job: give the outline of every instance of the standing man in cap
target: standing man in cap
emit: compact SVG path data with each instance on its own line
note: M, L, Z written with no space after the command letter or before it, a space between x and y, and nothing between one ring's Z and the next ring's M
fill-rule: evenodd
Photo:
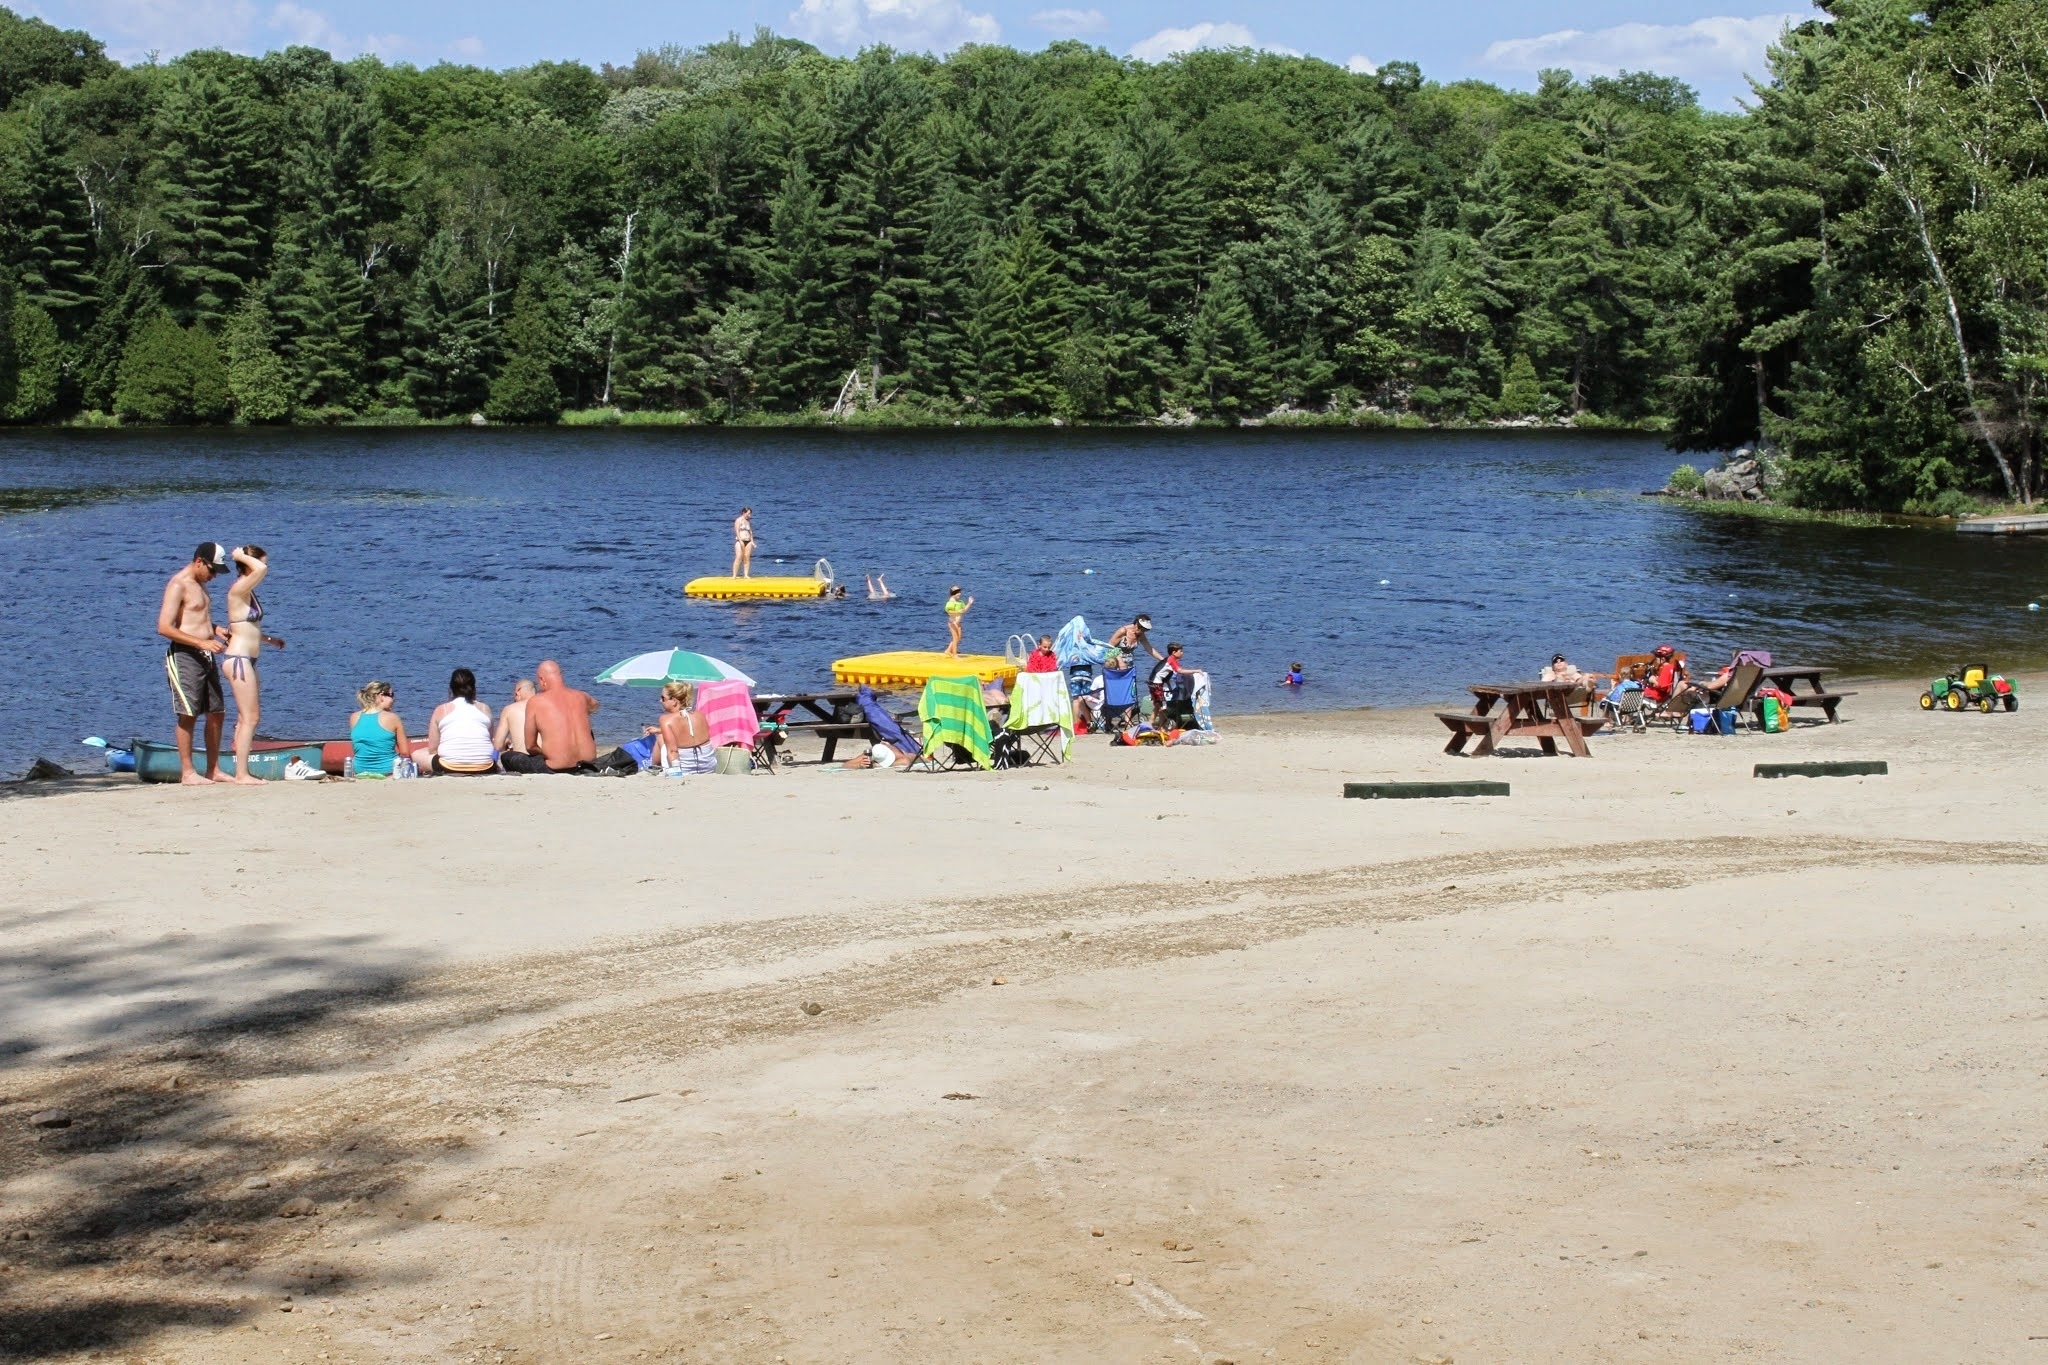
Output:
M165 655L165 668L172 694L183 785L202 786L214 783L224 719L224 694L216 658L225 645L212 618L209 585L214 577L227 574L231 568L226 549L216 541L199 544L190 563L171 577L164 588L156 632L170 642ZM193 765L195 723L203 716L206 722L205 740L207 752L204 776Z

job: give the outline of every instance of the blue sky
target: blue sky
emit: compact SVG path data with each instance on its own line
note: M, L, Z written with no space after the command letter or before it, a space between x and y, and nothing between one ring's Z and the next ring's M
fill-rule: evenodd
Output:
M1078 37L1111 50L1156 59L1189 47L1247 45L1305 53L1362 69L1391 59L1414 59L1435 80L1475 77L1527 88L1540 68L1561 65L1585 75L1646 68L1686 78L1710 106L1731 108L1746 71L1761 71L1763 49L1786 20L1810 13L1799 0L1551 0L1425 0L1421 3L1344 0L737 0L723 4L645 0L124 0L0 0L16 10L96 33L122 59L213 46L256 52L296 42L422 64L455 59L503 68L547 58L624 62L637 50L670 42L693 45L763 24L843 53L876 41L943 53L965 42L997 42L1032 49L1060 37Z

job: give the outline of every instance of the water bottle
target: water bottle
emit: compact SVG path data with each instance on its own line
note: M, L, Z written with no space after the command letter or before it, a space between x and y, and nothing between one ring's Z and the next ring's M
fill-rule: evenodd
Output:
M342 775L345 780L352 780L354 776L354 761L352 756L345 757L342 771Z

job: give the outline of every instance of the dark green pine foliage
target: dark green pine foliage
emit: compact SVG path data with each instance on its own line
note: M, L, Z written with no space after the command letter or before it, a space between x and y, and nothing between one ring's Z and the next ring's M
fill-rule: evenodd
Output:
M1098 202L1096 234L1100 243L1085 297L1107 375L1104 405L1109 415L1146 418L1160 412L1171 386L1199 292L1206 223L1189 158L1166 124L1138 114L1125 121L1108 158Z
M308 243L289 234L278 242L277 262L272 279L273 313L281 328L293 385L295 410L310 420L337 420L351 415L363 404L365 393L366 290L357 265L332 238Z
M16 320L15 292L12 280L6 271L0 269L0 418L13 418L20 384L20 360L15 342Z
M490 312L490 300L477 272L470 267L459 244L446 232L431 239L415 272L404 318L403 378L406 395L420 414L432 418L480 412L486 401L491 377L497 362L500 341Z
M1273 378L1269 344L1260 330L1234 270L1225 266L1212 275L1191 325L1180 385L1181 397L1198 413L1226 419L1263 413L1272 404Z
M703 403L711 391L701 346L714 317L708 304L705 274L709 243L705 235L674 215L652 210L642 218L620 305L620 333L616 388L620 400L628 406L678 409Z
M274 321L269 309L257 295L247 295L231 316L221 338L231 404L239 421L252 424L275 423L291 417L294 407L294 387L290 373L278 350Z
M841 133L853 150L837 183L835 260L845 274L840 306L871 386L885 390L907 361L907 333L915 325L935 159L918 126L925 112L925 95L902 66L881 62L881 52L863 53L841 111Z
M153 245L163 267L165 301L180 315L213 323L223 319L261 265L264 195L272 173L253 95L201 69L178 65L167 74L157 117L159 145L153 175L162 228Z
M114 413L123 357L136 328L162 311L163 300L153 274L135 269L125 253L116 253L102 272L97 318L79 345L80 401L85 409L105 413Z
M21 16L0 6L0 112L9 108L20 96L47 84L76 87L112 71L115 65L105 57L103 45L83 31L59 29L37 18Z
M89 326L97 292L90 209L67 155L68 135L57 100L41 99L28 106L21 120L22 135L15 157L20 194L13 249L21 294L49 314L65 335L75 336Z
M508 355L492 382L485 415L494 421L521 423L553 422L563 410L562 394L553 372L564 346L563 332L548 298L542 272L537 271L520 285L504 329Z
M795 161L773 201L768 239L763 250L756 304L761 328L756 361L757 388L762 400L784 410L814 408L832 402L851 362L851 341L839 300L846 283L833 244L838 229L816 179L803 161Z
M213 421L226 415L229 407L227 375L212 337L202 326L181 327L167 311L161 311L137 326L123 354L115 406L122 419L153 425Z
M15 421L35 421L54 415L60 403L64 373L64 356L58 330L48 313L24 297L17 295L12 315L12 340L15 369L14 390L11 403L0 407L0 417Z
M985 246L977 265L984 284L967 330L972 348L979 358L976 396L979 410L1002 417L1050 410L1056 396L1055 360L1067 329L1066 297L1056 262L1033 218L1022 216L1008 235Z
M1319 404L1326 399L1338 371L1337 349L1348 329L1344 315L1353 248L1349 223L1337 200L1304 168L1292 168L1277 189L1277 205L1261 217L1262 237L1236 245L1230 253L1252 309L1273 349L1273 377L1281 400L1296 404Z

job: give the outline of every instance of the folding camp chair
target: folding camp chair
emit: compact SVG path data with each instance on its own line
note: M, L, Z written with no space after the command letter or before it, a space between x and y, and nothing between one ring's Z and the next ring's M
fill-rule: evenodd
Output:
M1012 693L1008 721L1008 733L1014 737L1020 748L1023 762L1063 763L1070 746L1070 737L1075 728L1072 696L1064 680L1056 673L1024 673L1019 675Z
M923 735L920 764L928 770L945 771L968 764L985 769L993 767L992 733L979 679L973 676L928 679L922 695L918 713Z

